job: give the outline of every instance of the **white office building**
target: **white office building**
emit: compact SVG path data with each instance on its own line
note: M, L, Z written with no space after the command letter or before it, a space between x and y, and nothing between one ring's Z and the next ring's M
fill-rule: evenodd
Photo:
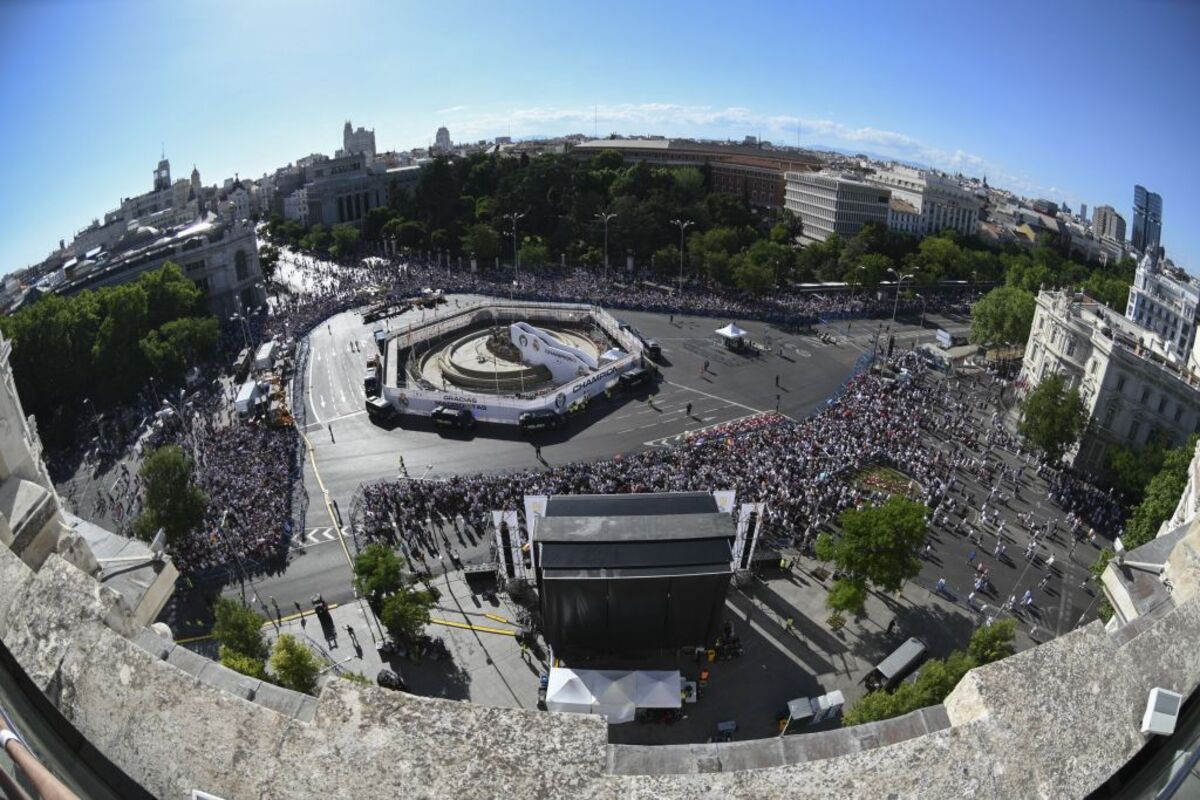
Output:
M796 215L802 223L802 239L809 241L825 241L833 232L842 237L854 236L865 224L887 225L892 194L888 189L866 183L852 173L823 172L812 173L786 172L785 177L785 207Z
M1129 293L1126 317L1161 336L1178 359L1189 353L1195 363L1196 326L1200 309L1200 286L1181 270L1171 269L1160 265L1157 253L1144 255L1139 264Z
M920 170L901 165L896 165L888 169L879 171L868 177L868 182L891 189L893 201L899 200L916 211L915 226L911 212L893 214L889 221L891 229L913 233L921 237L939 233L950 227L965 236L975 234L982 202L975 193L961 187L955 180L928 170Z
M1200 432L1200 381L1163 338L1085 295L1059 291L1041 291L1039 295L1018 383L1021 393L1028 392L1049 374L1063 374L1069 386L1078 389L1090 420L1073 460L1076 465L1093 468L1102 463L1105 447L1110 443L1138 447L1160 434L1174 445L1182 444L1191 433Z

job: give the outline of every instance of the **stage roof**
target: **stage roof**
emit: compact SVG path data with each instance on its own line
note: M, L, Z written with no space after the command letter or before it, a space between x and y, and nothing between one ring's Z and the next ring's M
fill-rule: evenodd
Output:
M548 498L545 517L614 516L651 516L714 513L719 511L715 498L708 492L673 492L669 493L636 493L612 495L555 495Z
M535 538L538 542L582 543L660 541L720 538L733 538L736 532L732 518L727 514L713 512L693 514L609 516L569 516L545 517L537 522Z

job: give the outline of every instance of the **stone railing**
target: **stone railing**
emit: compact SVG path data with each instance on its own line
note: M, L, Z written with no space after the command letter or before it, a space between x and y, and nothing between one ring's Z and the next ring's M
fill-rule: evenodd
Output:
M184 797L197 788L221 797L438 798L551 797L589 798L798 797L1081 797L1096 788L1145 744L1138 726L1149 688L1160 686L1190 695L1200 680L1200 597L1164 607L1109 634L1097 622L967 675L943 704L895 720L823 733L723 744L652 748L607 745L605 723L597 717L494 708L330 681L315 699L266 686L189 653L136 624L117 595L54 554L37 572L0 546L0 636L18 664L82 736L155 797Z

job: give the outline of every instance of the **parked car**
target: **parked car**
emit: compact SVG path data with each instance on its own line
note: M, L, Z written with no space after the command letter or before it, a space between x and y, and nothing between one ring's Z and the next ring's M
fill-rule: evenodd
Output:
M554 430L562 427L566 420L561 414L549 409L540 409L521 413L518 418L518 424L525 431L546 430Z
M470 410L461 408L446 406L437 406L431 413L431 418L436 426L464 430L469 430L474 427L475 423L474 417Z

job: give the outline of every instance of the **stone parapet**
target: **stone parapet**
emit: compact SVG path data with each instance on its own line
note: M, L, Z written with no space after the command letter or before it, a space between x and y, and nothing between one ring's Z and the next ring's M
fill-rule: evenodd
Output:
M885 722L821 733L725 744L654 748L608 746L606 724L597 717L494 708L331 681L313 699L247 681L212 662L201 664L173 644L137 625L121 599L54 553L37 572L0 546L0 636L18 663L83 737L156 797L184 797L197 788L224 798L517 798L805 798L1080 797L1097 788L1147 741L1137 730L1147 693L1154 685L1190 694L1200 682L1200 597L1163 609L1109 635L1098 622L968 674L942 705Z

